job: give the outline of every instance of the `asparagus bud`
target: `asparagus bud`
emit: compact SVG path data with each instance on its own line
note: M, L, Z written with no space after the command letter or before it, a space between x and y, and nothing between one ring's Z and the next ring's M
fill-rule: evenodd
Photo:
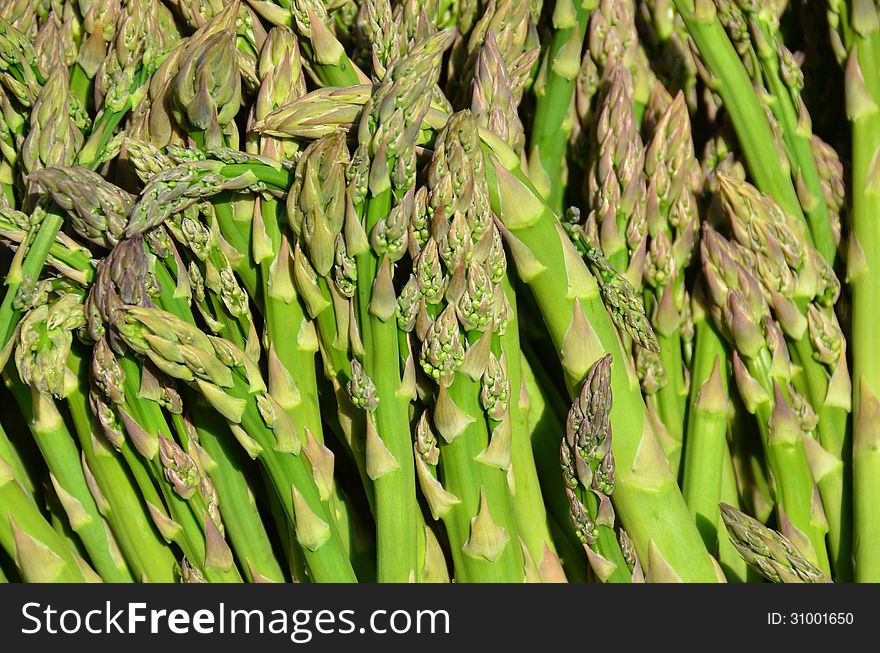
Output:
M91 242L108 248L118 243L124 234L127 223L127 216L133 204L131 196L120 188L108 182L98 174L86 168L77 166L68 168L56 167L40 169L29 177L30 181L49 193L57 204L70 213L73 222L73 226L77 233Z
M758 521L727 504L720 503L721 515L733 545L751 567L771 581L779 583L823 583L831 581L822 570L804 558L790 541L779 533L765 526Z

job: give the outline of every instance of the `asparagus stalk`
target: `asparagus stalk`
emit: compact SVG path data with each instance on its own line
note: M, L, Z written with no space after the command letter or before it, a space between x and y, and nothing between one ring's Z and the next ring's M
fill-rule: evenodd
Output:
M177 577L177 561L157 530L144 501L122 458L105 439L94 422L86 396L80 388L88 385L84 359L75 347L68 357L68 365L81 384L68 390L65 399L82 450L83 464L90 490L118 540L123 553L137 579L148 582L174 582Z
M756 582L760 576L745 561L729 537L724 537L722 533L717 537L718 545L718 561L724 572L728 582ZM725 458L722 471L721 501L738 509L741 503L737 487L734 468L729 450L725 450L724 454ZM716 533L720 530L720 523L717 528Z
M512 500L514 512L517 520L517 529L529 553L539 569L554 569L559 563L553 538L550 532L547 511L530 438L529 419L529 399L522 368L523 358L521 353L519 327L515 297L511 282L512 271L508 271L508 277L502 282L513 316L500 340L504 351L510 390L509 406L511 427L511 468L513 477Z
M686 501L693 514L704 541L709 551L715 551L719 544L718 531L721 524L718 507L723 491L723 478L725 473L732 473L732 469L724 472L729 460L726 437L729 414L728 397L728 354L722 337L707 320L705 313L701 311L702 315L696 321L696 341L692 369L682 490Z
M246 354L229 342L218 338L211 339L191 325L160 309L123 305L119 310L116 329L127 345L143 356L147 356L167 373L192 384L217 411L231 422L233 430L238 426L239 438L248 444L265 465L282 500L288 517L296 526L297 539L303 547L310 570L316 580L351 581L354 576L332 519L322 501L322 494L304 460L299 454L300 442L295 436L289 418L265 390L265 385ZM192 356L188 364L181 351L186 351Z
M301 39L300 43L312 73L322 86L346 86L365 82L367 78L351 61L343 46L334 35L329 26L330 18L322 0L281 0L277 3L264 0L247 0L256 13L274 25L294 28Z
M193 423L197 433L201 462L217 488L223 518L232 547L247 577L253 582L284 582L285 577L273 551L271 540L257 509L252 491L248 484L246 459L237 443L233 442L226 423L216 415L196 404L193 413Z
M318 345L313 323L308 320L302 300L293 294L291 246L280 228L277 201L256 198L254 205L252 231L253 257L260 266L262 284L266 287L264 310L266 321L266 336L272 344L268 354L270 359L269 390L288 412L296 426L298 435L304 444L312 437L319 443L323 442L323 430L319 408L315 364L315 355ZM280 105L288 98L294 98L304 93L305 84L298 71L301 64L295 38L291 32L275 27L266 39L259 69L264 73L261 100L254 118L261 119L272 109ZM313 158L302 156L302 165L315 174L305 182L318 186L329 181L318 164L322 151ZM260 148L262 155L279 159L284 151L284 144L274 139L264 138ZM320 230L326 225L310 214L309 229ZM326 158L328 165L334 164L338 150L331 149ZM335 177L342 183L343 161L338 161ZM341 195L345 186L332 188ZM312 210L317 213L322 207L315 206ZM292 333L296 334L294 338L286 337ZM315 238L315 250L319 249ZM324 244L332 250L332 244ZM306 161L314 162L312 167Z
M0 503L3 507L3 517L0 521L0 545L15 562L24 579L29 582L83 582L88 572L85 566L63 538L59 536L39 511L31 498L17 481L10 466L4 458L0 458Z
M337 420L344 439L355 462L369 501L373 500L373 484L366 470L366 458L364 444L365 418L351 401L346 386L352 378L350 343L357 332L357 323L352 322L357 276L356 261L348 254L343 228L347 220L354 220L353 205L346 198L346 168L348 153L343 139L329 135L308 146L300 157L293 186L288 194L287 215L294 237L289 244L285 235L281 242L283 256L271 263L269 296L275 293L286 302L298 291L305 310L314 322L301 320L297 340L320 349L325 375L329 378L336 403ZM307 393L314 384L314 371L304 388ZM292 362L289 371L308 369ZM288 309L290 320L297 324L293 309ZM307 368L315 368L313 353ZM316 325L319 338L310 337ZM289 329L289 321L278 328Z
M553 569L558 563L548 521L529 436L527 399L522 371L518 311L513 285L515 278L511 269L502 283L510 314L507 326L499 338L500 347L504 351L510 397L507 403L511 425L510 468L513 479L512 498L519 533L532 559L540 571ZM521 150L524 139L523 127L517 115L518 100L522 93L522 82L518 81L516 68L510 74L494 30L488 32L477 59L473 85L472 110L477 123L499 135L515 150ZM525 51L517 57L515 64L521 66L529 60L529 52Z
M176 441L162 408L167 406L179 437L187 437L179 420L181 405L179 394L161 385L156 371L140 366L131 351L126 351L116 325L116 308L126 302L149 303L145 291L149 273L147 254L142 238L134 237L120 242L98 268L97 279L86 304L89 334L98 342L93 350L92 374L96 389L92 392L93 411L105 429L108 438L120 449L133 471L140 475L139 484L150 506L151 515L164 536L180 545L188 561L182 572L188 573L189 567L211 581L226 582L241 580L238 571L234 566L231 552L223 536L222 525L216 506L216 493L210 480ZM131 446L122 434L123 425L131 441ZM153 484L154 479L161 494L160 499ZM167 513L163 511L163 499L168 508Z
M95 117L88 137L77 157L77 162L86 167L96 168L102 161L115 131L127 115L138 111L148 93L150 77L162 63L170 50L170 46L179 36L176 27L163 17L167 16L167 9L159 3L152 0L135 0L122 6L117 31L109 46L106 58L101 62L95 74L95 99L101 101L100 110Z
M700 57L707 68L735 128L749 171L761 190L771 195L785 211L798 218L803 217L798 197L787 166L775 146L775 139L747 72L727 35L713 3L700 0L675 0L675 6L682 17L698 49ZM834 245L827 219L823 222L809 223L814 238L833 259ZM827 242L819 237L824 234L829 236Z
M511 328L509 317L510 309L502 283L507 271L501 236L492 223L484 169L476 128L468 111L455 115L438 135L428 174L427 210L432 211L430 237L417 243L421 250L416 260L413 282L421 296L403 304L401 313L422 342L419 358L422 368L438 385L432 419L443 440L439 448L441 485L430 488L445 498L446 506L431 506L434 517L443 516L450 536L456 577L464 580L520 581L526 566L517 539L516 522L506 476L511 464L512 417L509 408L511 389L506 361L518 351L502 350L502 334ZM429 486L422 482L423 493L432 498Z
M686 384L682 345L682 328L686 310L685 271L691 261L699 218L695 193L698 189L697 168L684 94L679 93L658 120L645 154L645 173L648 180L647 214L649 239L644 267L645 282L650 289L646 303L659 344L659 356L663 371L662 381L652 395L658 415L670 437L667 453L673 473L678 475L685 424L686 402Z
M631 108L636 125L641 123L655 80L652 70L644 51L640 45L636 22L634 3L609 0L600 0L597 9L592 14L587 38L588 44L588 54L591 58L599 79L609 80L614 73L615 68L622 67L628 70L634 80L633 101Z
M796 583L821 583L830 582L827 573L803 557L796 547L785 537L729 505L721 503L721 514L732 542L748 564L762 575L773 582Z
M11 469L17 481L28 495L35 499L36 495L36 484L32 474L34 473L33 466L28 467L25 460L16 447L16 443L7 437L5 430L0 429L0 455ZM8 385L9 377L7 374L4 378L4 382Z
M120 583L132 582L133 577L119 548L116 540L100 512L97 504L90 491L76 445L54 400L38 390L31 391L13 381L13 389L18 384L17 400L31 426L33 435L50 470L50 480L55 490L70 526L83 544L89 558L104 581Z
M706 224L702 229L701 254L714 321L737 351L733 355L733 368L739 390L749 411L757 416L768 463L774 478L774 489L781 520L788 521L792 537L796 537L808 557L825 570L829 568L825 538L827 523L816 491L804 448L804 431L810 428L810 410L800 414L795 411L807 405L791 385L791 365L781 328L772 318L758 282L739 260L730 243Z
M583 544L594 573L602 582L632 582L632 571L623 553L614 528L615 515L610 499L615 483L615 466L612 445L610 413L613 402L610 375L611 356L607 354L593 365L587 375L580 393L568 415L566 433L561 445L560 458L570 506L570 518L577 535Z
M772 307L789 340L792 358L801 368L803 377L794 379L816 413L815 429L818 440L809 445L811 463L814 469L829 527L829 548L835 568L841 579L851 576L850 506L849 491L845 488L843 458L846 439L848 415L851 407L851 383L847 366L845 340L833 309L839 293L840 283L819 253L808 244L795 223L768 197L747 184L718 174L722 204L731 222L734 237L745 260L756 273L766 300Z
M594 1L561 0L555 4L552 16L553 34L541 65L541 78L536 87L536 102L530 142L529 167L530 174L550 206L557 211L562 211L568 172L565 167L568 138L573 126L570 121L570 108L574 94L575 80L580 67L581 53L591 11L599 4Z
M415 139L430 98L426 93L439 79L439 58L450 42L450 33L439 32L418 45L387 72L385 82L377 90L369 111L364 112L358 135L359 145L350 165L352 203L357 216L346 224L345 249L355 262L357 278L355 297L356 325L364 351L354 353L360 357L364 375L375 388L375 396L368 401L366 470L374 482L377 525L378 580L407 581L418 572L419 540L424 531L418 524L420 512L416 503L414 462L410 435L402 426L409 423L409 403L414 394L402 376L401 363L413 355L401 350L396 321L397 302L392 282L394 265L405 252L405 240L413 198ZM404 126L404 131L392 135L386 124L391 120ZM358 378L352 363L352 383ZM390 113L381 109L390 106L395 105ZM360 398L354 403L367 407Z
M51 394L62 398L68 391L70 375L65 364L72 341L72 332L85 324L81 298L74 294L64 294L49 303L40 305L27 313L23 319L16 345L15 360L20 380L10 379L9 386L28 422L41 453L49 468L51 482L73 530L78 535L102 577L109 582L132 582L132 577L90 491L75 443Z
M784 46L779 29L779 17L775 6L761 7L750 2L741 2L743 19L748 22L757 65L752 73L756 86L772 95L773 101L768 104L777 122L789 161L799 199L816 247L829 264L833 264L838 242L835 238L816 160L813 153L810 116L802 99L803 75L791 52ZM731 6L724 9L731 12L740 10Z
M548 522L564 567L566 578L571 582L585 582L588 565L584 565L583 547L570 525L570 505L565 489L563 475L559 473L560 463L555 444L560 434L565 431L566 406L552 384L548 383L540 365L531 363L525 351L533 352L524 341L522 345L521 364L524 390L528 403L528 430L538 475L548 511Z
M847 115L852 125L852 231L850 235L847 277L850 285L852 300L853 404L855 411L853 425L853 463L854 527L853 546L856 581L875 581L880 579L880 534L875 497L880 496L880 484L876 470L880 464L874 415L878 414L880 386L877 348L873 345L877 311L880 310L876 289L877 256L880 236L873 219L880 207L880 197L873 188L872 163L880 144L880 77L872 73L880 60L880 19L875 5L865 2L846 3L851 35L845 79Z
M646 207L645 152L633 108L634 96L634 80L629 68L621 64L613 64L606 71L608 82L596 123L597 153L590 170L589 189L592 210L587 218L585 228L595 239L615 269L626 276L630 283L637 289L641 287L648 225Z
M614 452L617 469L615 507L635 546L648 578L676 578L709 582L717 579L713 561L707 553L646 416L636 377L621 347L618 335L602 300L596 280L590 275L579 254L562 230L557 217L540 199L523 178L515 158L504 152L502 144L492 143L491 149L484 145L493 210L499 217L519 275L533 291L545 323L564 368L569 391L574 392L592 364L606 353L612 353L616 362L612 364L612 390L616 399L611 418L617 427ZM606 295L609 301L620 300L619 287L612 284ZM625 320L634 316L622 309L618 317Z
M30 123L30 130L22 146L22 164L27 172L34 172L40 168L60 164L70 164L82 143L82 134L70 117L70 105L67 93L67 69L61 64L54 68L33 105ZM28 238L27 247L20 247L6 278L7 289L0 307L0 350L5 350L12 336L27 302L28 286L38 278L64 220L59 213L50 209L39 223L32 228L32 236Z

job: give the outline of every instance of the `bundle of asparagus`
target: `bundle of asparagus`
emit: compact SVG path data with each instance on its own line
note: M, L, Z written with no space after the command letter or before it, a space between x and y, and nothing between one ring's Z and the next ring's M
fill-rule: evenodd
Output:
M0 437L0 580L35 582L812 582L880 580L880 477L877 466L880 369L870 334L877 301L874 160L880 144L880 9L871 1L829 0L827 7L746 0L483 0L472 2L393 0L20 0L0 6L0 236L7 248L0 328L4 416ZM823 85L836 78L843 93L838 104Z

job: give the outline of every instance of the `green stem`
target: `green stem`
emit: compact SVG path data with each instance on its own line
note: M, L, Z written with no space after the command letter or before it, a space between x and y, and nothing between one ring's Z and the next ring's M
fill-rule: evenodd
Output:
M728 417L728 356L724 341L711 324L705 318L696 324L696 339L691 381L682 491L685 499L693 515L708 550L715 551L719 543L719 530L722 526L719 505L723 491L722 479L725 465L729 460L726 437ZM721 383L709 383L713 374L718 375L713 380Z
M834 238L818 170L811 146L811 129L808 122L804 123L798 120L798 114L792 100L792 94L781 78L778 60L775 50L768 56L759 58L764 70L764 79L768 82L769 90L774 99L770 106L781 128L793 174L797 178L798 173L811 198L803 207L814 245L830 265L834 264L837 247ZM759 16L757 22L765 38L773 49L778 34L772 34L770 28Z
M306 328L315 328L309 324L302 302L296 297L289 301L273 292L269 284L272 265L277 257L281 242L281 226L279 222L277 201L270 200L261 202L262 218L274 251L271 259L263 261L260 265L263 286L266 290L264 316L268 337L278 361L295 385L296 398L292 398L283 406L292 419L301 442L305 445L309 432L319 444L325 442L317 384L316 351L311 344L304 341ZM336 486L330 499L331 512L338 516L337 522L343 542L348 542L347 532L353 527L349 522L353 514ZM281 386L285 385L287 381L281 380Z
M69 85L71 92L80 102L81 106L87 107L91 88L92 81L79 63L74 63L70 70L70 81Z
M718 539L718 561L728 581L732 583L757 582L761 581L761 576L747 565L743 558L733 545L725 530L719 526L720 532ZM729 450L725 446L721 483L721 501L738 509L741 503L736 484L736 480L732 460Z
M749 413L737 391L730 394L731 413L728 429L728 439L741 507L764 524L769 520L773 511L773 503L766 465L763 455L763 445L755 417Z
M461 502L452 506L444 519L450 539L456 579L460 582L523 582L525 564L517 537L516 521L504 470L480 460L480 455L489 447L490 436L483 408L480 402L481 382L459 371L448 389L449 397L463 414L468 416L469 423L451 442L441 441L439 470L443 488L457 497ZM503 532L506 542L498 545L490 554L491 558L475 555L468 545L473 544L478 535L472 526L487 507L489 515L481 515L491 519L499 533ZM474 332L467 335L472 347L482 333Z
M29 283L38 279L55 240L63 224L63 217L55 210L50 210L39 225L36 235L30 245L19 270L10 269L6 278L7 289L0 308L0 350L4 349L8 344L17 326L22 313L21 309L15 305L15 300L22 283Z
M546 77L544 85L537 85L535 111L531 135L531 150L529 167L535 184L542 192L548 204L556 211L562 211L567 173L565 169L568 138L572 128L570 112L576 77L580 66L581 52L590 13L583 2L571 2L574 9L573 23L555 30L542 66L542 72Z
M250 392L247 383L239 377L235 377L235 387L227 389L231 395L246 402L241 424L247 434L257 442L261 448L258 458L263 465L282 504L289 523L295 526L296 536L301 546L311 579L317 582L356 582L357 580L335 522L326 505L322 500L311 471L302 452L297 455L275 450L276 444L274 433L266 425L260 414L255 398ZM298 509L294 502L293 491L299 494L303 502Z
M106 582L122 583L134 581L133 577L124 560L120 556L113 538L89 489L80 460L80 453L53 399L34 391L10 375L10 388L31 429L35 441L45 461L56 486L56 490L70 526L81 541L96 570Z
M147 70L141 65L135 76L129 91L130 97L118 111L108 111L105 107L93 122L91 134L78 154L77 159L78 164L92 169L98 165L104 152L106 146L112 137L117 127L134 106L134 102L140 100L142 94L146 92L144 86L149 78Z
M231 438L226 424L217 414L195 401L189 403L198 436L198 441L211 459L211 466L207 471L218 492L223 521L233 549L248 579L264 582L284 582L285 576L275 556L271 541L255 504L246 473L248 462L243 455L241 449Z
M700 56L716 80L716 90L720 96L733 124L750 172L759 189L771 195L781 207L795 217L803 218L801 207L789 173L774 145L775 139L744 66L713 9L700 16L695 10L694 0L675 0L675 6L682 17L699 51ZM709 3L697 2L704 7Z
M174 582L177 578L177 562L173 553L157 533L139 492L121 456L111 448L101 434L96 431L88 401L81 389L88 386L84 361L77 352L73 351L68 359L68 364L81 383L67 394L66 401L84 458L106 503L102 510L118 541L125 557L138 580L149 582Z
M375 411L366 419L374 419L379 438L398 465L394 470L385 470L373 479L377 540L377 581L382 582L407 582L419 573L419 541L424 536L419 517L420 513L416 498L414 462L409 424L409 398L402 394L396 319L394 314L387 322L370 312L370 303L379 263L371 249L355 255L358 279L356 300L361 339L365 349L363 364L365 371L374 384L379 401ZM367 201L366 230L369 234L376 224L387 215L391 207L391 191L387 190Z
M292 182L292 173L288 170L267 165L252 163L237 163L224 165L218 172L229 179L233 179L244 174L252 174L256 179L274 187L279 190L287 192Z
M550 514L548 518L552 530L554 522L558 531L553 537L561 558L569 582L586 582L586 564L582 544L575 536L570 524L569 507L559 460L559 444L565 432L564 419L566 409L554 387L546 378L545 370L535 358L534 351L523 341L521 360L521 370L529 402L527 426L536 467L546 507ZM606 553L602 553L604 557L611 559Z
M608 351L612 353L613 445L617 474L617 483L612 499L624 526L631 537L649 577L668 577L670 573L685 581L715 582L717 578L714 564L707 552L648 420L638 381L599 293L598 287L573 245L564 234L552 209L542 203L518 168L517 157L494 142L491 148L485 147L492 209L508 230L518 273L533 291L545 323L564 369L569 392L574 398L589 368ZM495 158L498 151L509 171Z
M25 464L14 444L8 437L3 429L0 427L0 456L12 470L12 473L16 480L23 488L30 497L35 498L36 496L35 486L30 471ZM10 379L9 375L4 375L4 380L8 388Z
M528 405L521 404L524 388L523 383L522 358L515 295L508 277L501 281L512 308L512 316L504 333L500 338L505 357L510 388L509 407L512 431L510 452L514 483L512 497L518 532L534 562L539 565L546 553L555 554L555 546L550 532L545 504L533 454L528 423Z
M774 410L774 391L769 352L765 349L756 357L746 361L748 371L763 387L768 399L757 406L756 414L764 445L768 465L773 477L774 489L777 504L794 527L798 529L809 541L814 551L814 556L804 551L804 555L830 574L829 560L825 540L827 525L820 522L814 510L814 483L804 446L803 432L792 433L790 428L780 435L772 433L770 426ZM784 400L791 406L791 399L786 390L779 388Z
M342 87L357 85L363 83L353 64L344 50L340 51L337 61L332 63L317 63L311 43L308 39L302 37L299 41L303 57L310 62L310 66L321 87L328 87L338 86Z
M80 583L86 580L77 562L76 556L62 536L57 533L43 516L24 489L16 481L6 460L0 457L0 506L3 506L0 522L0 545L16 563L26 582L57 582ZM13 524L20 534L17 538Z
M671 440L664 449L672 472L678 478L682 454L685 424L686 402L683 355L680 330L676 329L668 336L658 334L661 362L666 373L666 384L657 390L652 399L655 403L658 414Z
M818 420L817 426L818 446L813 448L810 460L828 524L828 547L836 580L844 582L852 578L852 490L847 478L851 476L851 440L848 428L849 411L828 401L829 377L822 363L816 359L806 332L803 337L793 344L793 361L800 365L806 384L808 397L817 414Z
M222 237L238 252L242 255L234 268L244 288L257 306L259 310L264 311L265 307L264 287L260 282L260 271L252 256L251 234L235 216L227 193L221 193L214 203L215 213Z
M295 384L299 400L294 404L284 406L293 420L301 441L306 444L306 429L320 442L324 442L322 421L316 379L315 350L301 343L304 329L307 325L307 319L301 302L296 298L289 302L273 293L268 286L271 265L277 255L280 244L280 232L278 228L277 203L273 201L266 201L261 204L263 219L275 250L273 258L260 263L262 285L266 287L264 316L269 342L273 345L276 356Z
M880 150L880 80L876 72L880 66L880 31L877 26L877 14L874 7L867 8L863 2L853 4L867 16L859 16L855 10L852 17L854 49L847 71L846 81L849 98L847 109L852 125L852 242L849 273L852 303L852 337L854 429L853 439L854 552L855 578L857 582L880 582L880 480L880 435L876 426L880 407L880 350L876 342L877 318L880 313L880 294L877 289L880 272L880 232L877 221L880 210L880 194L873 179L875 158Z
M191 564L199 569L210 582L240 582L241 578L234 565L227 569L213 567L206 564L206 542L203 525L196 516L199 507L182 498L164 479L164 471L157 455L151 460L146 460L145 471L156 480L173 521L180 526L180 534L176 541ZM118 360L125 374L124 384L127 401L122 407L150 436L174 439L162 410L158 404L149 400L137 400L141 376L139 363L128 356L121 356Z

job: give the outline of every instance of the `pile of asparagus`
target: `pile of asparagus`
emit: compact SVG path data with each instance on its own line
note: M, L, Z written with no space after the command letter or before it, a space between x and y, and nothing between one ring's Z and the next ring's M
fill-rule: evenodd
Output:
M0 322L2 428L0 432L0 580L39 582L758 582L879 581L880 572L880 350L875 339L880 306L880 204L880 8L871 0L803 2L725 0L5 0L0 8L0 236L6 248Z

